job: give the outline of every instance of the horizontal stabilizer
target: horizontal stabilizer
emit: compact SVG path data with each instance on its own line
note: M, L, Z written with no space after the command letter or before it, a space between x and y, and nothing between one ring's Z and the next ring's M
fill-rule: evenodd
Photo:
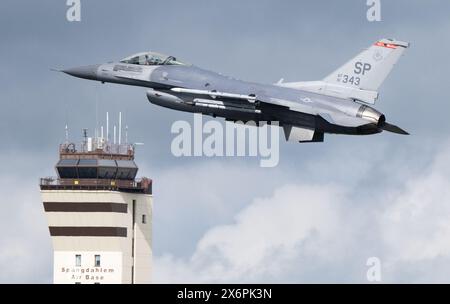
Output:
M384 123L381 127L381 129L394 133L404 135L409 135L409 133L397 126L392 124L386 123Z

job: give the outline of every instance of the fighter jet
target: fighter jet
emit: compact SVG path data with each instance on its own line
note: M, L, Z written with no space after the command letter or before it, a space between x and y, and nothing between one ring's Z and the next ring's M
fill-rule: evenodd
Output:
M135 54L116 62L78 67L63 70L62 72L77 77L96 81L146 87L148 100L154 104L177 110L198 113L215 117L222 117L229 121L240 122L276 122L283 128L286 140L297 142L323 142L325 133L356 135L366 135L387 131L400 134L409 134L400 128L387 122L384 114L372 107L378 99L378 90L381 85L405 50L409 47L409 43L390 39L381 39L321 80L302 82L285 82L281 80L274 84L260 84L236 79L189 64L174 57L154 52L144 52Z

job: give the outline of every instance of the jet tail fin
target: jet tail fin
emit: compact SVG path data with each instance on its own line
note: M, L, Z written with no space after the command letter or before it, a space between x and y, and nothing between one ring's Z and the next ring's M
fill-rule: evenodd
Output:
M357 100L373 105L378 98L378 89L386 78L405 50L409 47L409 43L405 42L387 39L381 39L336 70L320 81L292 82L287 83L280 81L275 85L286 87L318 93L341 98Z
M333 84L350 88L371 91L377 91L405 50L409 47L409 43L390 39L382 39L360 53L355 57L326 77L322 80L329 84Z

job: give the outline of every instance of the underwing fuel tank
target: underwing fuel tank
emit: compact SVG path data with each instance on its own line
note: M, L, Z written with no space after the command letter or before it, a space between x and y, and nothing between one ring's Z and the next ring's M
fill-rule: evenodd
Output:
M148 100L152 103L158 104L161 102L180 104L182 104L186 102L174 95L159 91L153 90L148 90L147 92L147 96Z
M183 100L175 95L155 90L148 90L146 95L149 101L154 104L168 108L184 111L189 111L189 112L193 111L193 104Z

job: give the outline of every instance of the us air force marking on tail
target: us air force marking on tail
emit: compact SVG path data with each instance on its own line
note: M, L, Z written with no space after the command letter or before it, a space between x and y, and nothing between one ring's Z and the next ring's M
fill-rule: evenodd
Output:
M337 134L362 135L379 133L385 131L401 134L409 134L400 128L387 122L385 115L372 107L378 99L378 91L381 85L405 50L409 47L409 43L391 39L381 39L320 81L296 82L285 82L281 80L274 84L260 84L235 79L188 64L173 57L153 52L145 52L132 55L117 62L79 67L63 70L63 72L76 77L105 82L145 87L149 88L147 98L151 103L172 109L224 118L229 121L254 121L257 126L259 122L277 121L284 131L286 140L296 142L323 142L325 133Z

